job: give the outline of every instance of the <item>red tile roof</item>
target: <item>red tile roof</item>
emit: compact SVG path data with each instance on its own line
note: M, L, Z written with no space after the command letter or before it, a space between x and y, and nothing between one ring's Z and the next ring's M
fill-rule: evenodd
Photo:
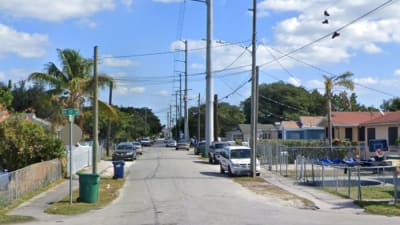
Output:
M400 111L397 111L393 112L386 112L381 116L368 121L366 121L361 125L375 125L392 124L396 123L399 124L400 122Z
M346 126L344 125L358 126L358 125L374 119L381 118L382 116L383 115L379 112L332 112L332 124L335 126Z

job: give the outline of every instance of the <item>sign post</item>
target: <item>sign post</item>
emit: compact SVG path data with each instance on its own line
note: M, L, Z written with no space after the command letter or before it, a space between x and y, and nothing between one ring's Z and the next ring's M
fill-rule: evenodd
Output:
M69 120L69 132L70 130L69 137L69 204L72 205L72 135L73 137L72 130L72 125L74 120L74 116L79 115L79 109L73 108L66 108L68 109L63 109L63 114L64 116L68 116Z

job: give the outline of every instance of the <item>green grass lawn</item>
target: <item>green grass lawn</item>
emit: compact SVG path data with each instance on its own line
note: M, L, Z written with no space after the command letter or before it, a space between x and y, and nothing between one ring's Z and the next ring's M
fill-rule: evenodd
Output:
M71 215L84 213L93 210L101 208L109 204L118 197L119 191L125 183L125 179L100 178L99 193L98 201L95 203L91 203L77 202L77 198L79 197L79 190L74 191L72 199L73 199L71 206L70 204L68 195L60 201L49 206L45 211L47 213L54 214Z

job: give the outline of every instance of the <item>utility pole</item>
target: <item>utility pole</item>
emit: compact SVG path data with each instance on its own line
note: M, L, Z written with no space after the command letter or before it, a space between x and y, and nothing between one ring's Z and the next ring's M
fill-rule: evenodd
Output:
M218 140L219 134L219 128L218 111L218 96L216 93L214 96L214 116L213 114L214 118L214 140Z
M198 141L202 140L201 139L201 129L200 125L201 123L200 124L201 120L201 112L200 97L200 92L198 95L198 119L197 123L198 121L197 127L198 131L197 133L198 137Z
M182 117L182 73L180 73L179 76L180 77L179 82L179 119L183 118Z
M145 136L148 136L147 131L147 108L144 108L145 114L145 131L144 129Z
M94 119L93 132L93 140L92 165L92 172L93 174L97 174L97 161L98 141L98 77L97 73L98 53L98 46L94 46L94 56L93 77L94 81L93 100L93 115Z
M213 130L214 125L213 116L213 85L212 68L211 61L212 63L211 55L212 41L213 33L212 35L213 27L213 0L206 0L207 8L207 27L206 50L206 116L205 114L206 120L206 125L205 129L206 135L205 134L206 140L206 145L207 151L213 140L213 135L214 137Z
M108 121L107 133L107 137L106 152L107 156L110 156L110 147L111 131L111 118L109 118ZM110 82L109 87L109 104L111 107L112 103L112 96L113 82Z
M178 141L179 132L178 129L179 129L178 126L179 128L178 123L178 103L177 98L178 100L178 95L177 90L175 94L176 100L176 102L175 106L176 110L175 117L175 140Z
M189 134L188 115L188 82L187 78L188 74L188 44L187 40L184 41L185 45L185 80L184 99L184 138L187 143L189 140Z
M257 106L257 85L256 62L256 14L257 8L256 10L257 3L256 5L256 0L253 0L253 7L252 12L253 10L252 27L252 76L251 99L251 117L250 142L250 146L252 150L251 159L252 178L256 176L256 150L257 144L256 146L257 136L257 122L258 112L256 111L258 107Z
M169 116L170 114L169 123L169 131L168 135L169 133L169 138L173 137L173 135L171 131L172 131L172 124L173 120L172 113L172 106L170 103L170 111Z

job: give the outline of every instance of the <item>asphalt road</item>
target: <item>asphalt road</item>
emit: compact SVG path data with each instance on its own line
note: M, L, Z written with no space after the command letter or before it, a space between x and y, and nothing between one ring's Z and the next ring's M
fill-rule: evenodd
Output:
M33 224L61 224L76 225L80 224L117 225L211 225L259 225L263 224L284 225L330 225L337 224L366 225L371 224L388 225L398 224L399 217L390 217L354 214L341 211L325 211L300 209L283 205L267 196L261 196L254 193L234 182L227 176L219 174L219 165L210 165L198 159L198 156L193 155L193 151L176 151L172 148L166 148L160 145L146 148L144 154L129 169L129 176L118 200L108 207L77 216L61 217L55 221L37 221Z

